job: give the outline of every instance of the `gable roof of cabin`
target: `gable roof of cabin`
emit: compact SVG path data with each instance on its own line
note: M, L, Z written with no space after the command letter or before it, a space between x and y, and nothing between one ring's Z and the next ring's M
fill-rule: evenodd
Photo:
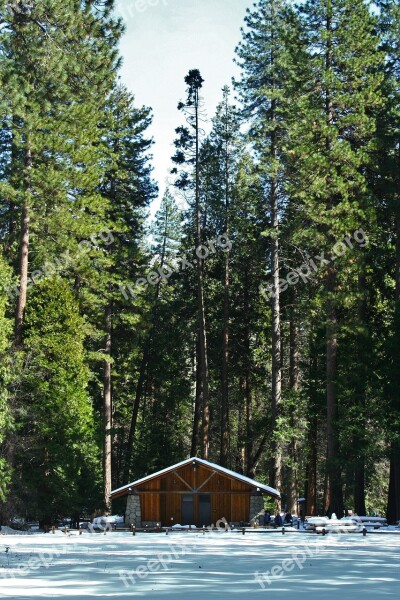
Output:
M195 458L190 458L164 469L135 481L119 488L111 492L111 497L118 497L126 495L129 493L129 488L136 487L145 483L174 471L182 467L194 462L214 470L231 478L250 485L253 487L258 488L260 491L279 499L280 495L279 491L271 487L256 481L250 478L200 458L194 457Z

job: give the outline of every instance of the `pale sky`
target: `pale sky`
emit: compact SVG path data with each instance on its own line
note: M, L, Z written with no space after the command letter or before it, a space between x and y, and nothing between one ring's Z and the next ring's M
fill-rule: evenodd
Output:
M252 0L117 0L117 14L123 17L126 25L126 31L120 46L124 62L121 73L121 79L135 96L137 106L145 105L153 108L154 120L149 134L154 138L153 155L154 177L160 186L160 196L164 192L166 180L173 165L170 158L174 153L173 141L175 137L175 128L183 123L183 114L177 110L178 101L184 99L186 86L184 79L190 69L198 68L204 80L203 93L208 118L212 118L216 106L222 99L222 86L231 84L232 76L239 73L233 62L234 50L241 38L240 30L248 6L252 5Z

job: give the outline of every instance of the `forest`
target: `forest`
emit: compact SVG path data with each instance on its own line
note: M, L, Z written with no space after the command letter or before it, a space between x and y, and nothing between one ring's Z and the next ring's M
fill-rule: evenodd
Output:
M381 514L394 524L400 517L400 7L397 0L306 0L296 5L288 0L250 0L236 48L231 52L241 74L221 90L220 102L213 116L203 97L207 84L196 64L182 76L187 92L182 98L178 89L176 119L167 133L172 145L170 184L165 190L152 177L152 107L140 106L120 79L122 19L116 17L114 0L0 0L0 524L18 517L49 523L63 516L81 517L110 511L110 490L194 455L274 486L282 494L282 509L296 513L298 497L306 498L306 514ZM149 214L158 197L161 203L153 219Z

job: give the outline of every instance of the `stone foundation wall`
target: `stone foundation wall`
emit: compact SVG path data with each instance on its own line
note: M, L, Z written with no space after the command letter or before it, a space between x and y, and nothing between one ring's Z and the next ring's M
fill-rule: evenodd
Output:
M256 495L254 496L250 496L249 520L249 521L252 525L254 523L253 522L260 514L264 514L264 501L263 496Z
M141 514L140 497L137 495L128 495L127 499L127 503L125 515L125 525L129 526L132 524L138 527L142 526L141 518Z

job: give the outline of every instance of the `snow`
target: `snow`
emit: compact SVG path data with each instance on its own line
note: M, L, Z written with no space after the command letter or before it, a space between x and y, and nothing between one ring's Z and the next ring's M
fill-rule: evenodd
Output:
M10 527L6 526L1 526L1 533L3 534L22 535L27 535L31 534L27 531L21 530L16 530Z
M268 594L273 599L291 600L296 597L314 600L332 600L340 595L340 600L351 600L355 598L398 597L400 586L400 535L395 533L379 534L344 534L321 536L294 531L282 535L280 531L266 533L257 530L245 532L197 532L139 533L115 532L104 534L75 533L35 534L27 536L0 535L0 597L21 600L37 597L85 600L96 598L145 598L151 600L226 600L233 598L261 598Z
M280 499L280 493L275 489L245 476L200 458L194 457L185 460L172 466L152 474L112 491L111 496L115 495L132 487L136 487L152 479L173 471L193 462L198 463L234 478L240 481L251 485Z
M325 517L312 517L307 519L304 525L304 529L311 531L316 531L320 534L323 530L328 531L345 531L362 532L363 528L370 529L382 529L383 531L398 530L397 526L392 526L388 527L386 519L378 517L361 517L355 516L344 517L339 520L334 513L331 518Z
M124 523L124 517L119 515L108 515L110 516L105 516L95 517L93 520L93 525L100 525L108 523L109 524L120 524Z

